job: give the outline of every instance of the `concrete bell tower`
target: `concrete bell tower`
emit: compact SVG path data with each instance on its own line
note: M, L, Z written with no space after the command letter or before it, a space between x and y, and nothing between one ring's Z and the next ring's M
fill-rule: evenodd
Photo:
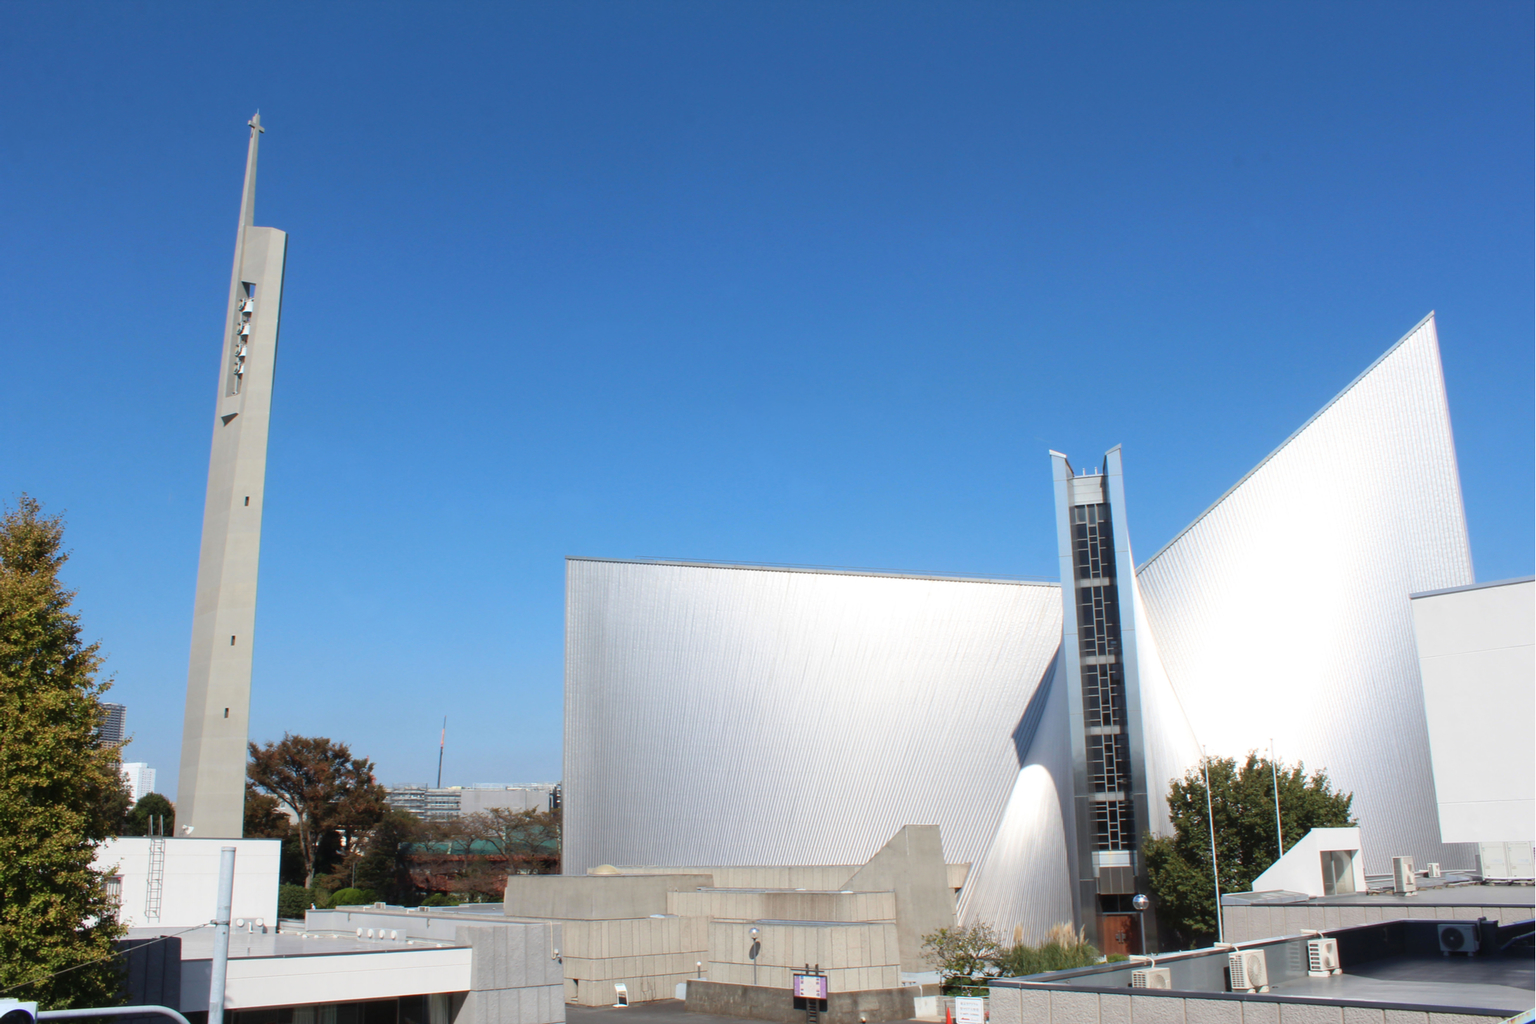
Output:
M259 136L264 132L258 112L249 122L250 137L219 373L196 592L177 804L178 832L198 838L234 838L242 835L250 685L270 403L277 347L287 235L282 230L253 226Z

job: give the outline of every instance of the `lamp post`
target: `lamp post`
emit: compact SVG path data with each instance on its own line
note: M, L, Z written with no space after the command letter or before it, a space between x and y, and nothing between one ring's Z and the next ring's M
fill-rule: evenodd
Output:
M1138 930L1140 941L1140 951L1142 956L1146 956L1145 945L1144 913L1151 903L1146 895L1138 893L1132 899L1132 905L1138 914Z
M757 986L758 982L757 967L757 960L761 946L759 939L759 929L754 927L749 930L752 941L748 954L753 966L753 987Z

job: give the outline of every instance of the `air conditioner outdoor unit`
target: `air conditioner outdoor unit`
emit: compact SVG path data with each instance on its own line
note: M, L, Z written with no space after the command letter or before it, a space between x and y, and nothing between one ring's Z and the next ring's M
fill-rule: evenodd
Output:
M1405 856L1397 856L1392 859L1394 886L1394 893L1408 895L1415 894L1417 889L1413 857Z
M1241 950L1229 954L1229 966L1230 986L1232 991L1268 992L1269 988L1265 953L1261 950Z
M1166 968L1151 967L1132 971L1131 988L1154 989L1171 989L1171 971Z
M1442 923L1438 927L1439 946L1442 954L1449 955L1455 953L1471 955L1479 949L1479 939L1478 928L1475 923Z
M1309 939L1307 943L1308 959L1308 972L1310 977L1318 978L1341 974L1337 940L1331 938Z
M24 1002L11 999L0 999L0 1020L5 1024L32 1024L36 1021L37 1009L37 1002Z

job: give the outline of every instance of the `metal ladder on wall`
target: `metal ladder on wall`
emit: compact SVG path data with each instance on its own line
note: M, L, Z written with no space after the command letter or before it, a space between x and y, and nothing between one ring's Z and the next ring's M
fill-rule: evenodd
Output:
M150 838L148 871L146 887L145 908L145 917L147 921L158 922L161 915L163 887L166 853L166 839L162 836Z

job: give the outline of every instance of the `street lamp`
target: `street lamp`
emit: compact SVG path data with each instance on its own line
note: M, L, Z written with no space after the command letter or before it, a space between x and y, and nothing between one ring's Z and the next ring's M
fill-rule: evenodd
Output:
M1132 899L1132 905L1138 914L1138 931L1140 939L1141 955L1145 956L1145 938L1144 913L1150 905L1150 900L1146 895L1138 893Z

